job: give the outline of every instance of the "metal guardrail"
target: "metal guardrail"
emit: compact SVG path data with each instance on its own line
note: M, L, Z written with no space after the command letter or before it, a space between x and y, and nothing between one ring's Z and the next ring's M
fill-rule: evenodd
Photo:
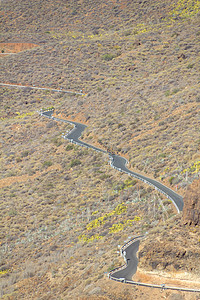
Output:
M123 283L131 284L139 286L149 287L154 288L158 288L162 290L173 290L189 292L195 292L200 293L200 289L193 289L180 287L172 286L167 286L164 284L157 285L155 284L151 284L139 282L128 280L127 280L124 278L119 278L113 277L110 274L109 279Z
M122 252L130 245L136 240L146 237L143 235L140 236L138 236L133 238L124 244L121 249Z

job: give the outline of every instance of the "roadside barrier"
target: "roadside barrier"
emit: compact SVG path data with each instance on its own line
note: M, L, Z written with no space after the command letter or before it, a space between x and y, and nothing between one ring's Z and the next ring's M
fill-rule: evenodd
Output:
M172 286L167 286L164 284L157 285L155 284L151 284L139 282L128 280L127 280L124 278L120 278L112 277L110 274L109 279L123 283L125 283L140 286L153 288L157 288L163 290L174 290L188 292L196 292L200 293L200 289L193 289L180 287Z

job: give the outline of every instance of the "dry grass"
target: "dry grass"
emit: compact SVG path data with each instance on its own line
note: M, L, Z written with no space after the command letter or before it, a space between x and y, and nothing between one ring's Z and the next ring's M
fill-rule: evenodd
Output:
M107 280L105 274L112 265L120 265L122 261L117 254L117 246L127 239L155 227L161 239L163 226L157 227L161 221L165 223L174 213L170 203L163 199L166 213L160 204L161 196L148 187L138 183L125 188L127 176L110 168L107 156L75 146L67 148L68 143L61 138L62 133L72 126L50 121L39 116L37 112L42 108L54 106L58 116L85 123L88 127L82 138L90 143L126 156L130 163L130 168L160 180L183 194L186 188L199 174L190 167L199 160L199 110L198 63L199 32L197 14L184 19L176 14L177 20L171 21L171 2L167 1L112 1L107 3L83 1L51 1L47 3L9 0L3 2L1 50L16 51L16 55L0 56L4 70L0 78L0 82L77 90L83 90L85 97L36 90L1 87L0 128L1 132L0 145L1 164L0 177L1 201L0 207L1 269L1 297L9 299L62 299L132 299L133 292L139 299L160 299L160 292L124 286ZM125 213L110 216L103 224L88 231L87 224L111 212L123 201L127 208ZM139 215L140 221L121 231L110 233L113 224L123 224ZM171 292L163 292L162 297L173 297ZM71 164L76 159L82 164L76 166ZM181 293L183 299L191 299L186 294ZM79 241L82 234L86 236L85 240ZM102 236L98 241L93 237ZM198 230L193 237L198 236Z

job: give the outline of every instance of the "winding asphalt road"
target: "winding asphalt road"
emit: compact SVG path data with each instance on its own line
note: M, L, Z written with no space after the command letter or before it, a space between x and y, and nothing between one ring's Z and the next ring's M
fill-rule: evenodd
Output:
M162 193L171 200L177 209L178 213L183 210L183 205L184 205L182 196L181 196L172 190L161 183L155 180L134 172L129 170L126 166L128 161L124 158L118 155L113 154L89 144L86 143L80 140L79 139L87 126L80 123L53 117L53 111L45 111L40 113L41 115L49 118L56 121L69 123L75 126L68 134L63 136L63 137L71 142L84 147L90 148L96 151L109 154L110 162L111 166L119 171L124 172L154 187L154 188ZM138 261L136 254L139 248L140 236L129 243L126 248L123 248L122 253L126 263L125 265L109 273L109 278L120 281L125 282L132 279L132 276L136 273Z
M154 188L158 190L169 198L174 204L178 212L182 211L183 209L183 197L178 194L172 190L161 183L155 180L142 175L129 170L126 166L127 162L128 161L124 158L120 156L116 155L112 155L113 160L112 165L120 171L126 172L128 174L148 184L153 186Z
M123 256L126 264L118 269L110 272L110 277L121 279L121 281L125 282L125 280L132 280L132 276L136 273L138 262L138 261L136 253L138 252L140 240L139 239L129 245L122 253Z

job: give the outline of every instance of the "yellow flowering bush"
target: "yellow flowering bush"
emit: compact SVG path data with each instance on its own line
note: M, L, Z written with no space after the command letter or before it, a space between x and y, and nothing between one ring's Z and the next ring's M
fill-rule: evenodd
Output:
M19 119L21 119L27 116L31 116L35 113L33 112L25 113L21 114L18 112L16 112L17 116L14 118Z
M78 237L78 238L81 243L81 241L84 242L88 242L86 243L93 242L94 240L98 240L103 238L103 237L97 234L93 235L90 237L88 237L84 234L83 234Z
M173 9L170 13L171 19L173 19L177 17L185 18L189 18L193 16L199 12L200 10L200 1L198 0L179 0L177 4L174 5Z
M138 216L135 216L133 220L130 220L130 219L126 221L123 223L113 224L112 227L108 228L111 230L108 232L112 233L115 233L123 230L127 227L128 227L132 226L133 222L136 222L141 220L142 219Z
M117 206L112 212L108 213L107 213L101 217L98 218L92 221L86 226L87 230L89 230L99 227L104 224L105 224L105 220L109 217L115 215L119 215L127 211L127 206L123 203L118 205Z
M187 172L192 174L197 173L200 171L200 161L196 161L198 162L195 162L190 166L182 171L181 174L183 174Z
M6 270L0 270L0 276L8 273L9 272L11 271L8 269L4 269Z

